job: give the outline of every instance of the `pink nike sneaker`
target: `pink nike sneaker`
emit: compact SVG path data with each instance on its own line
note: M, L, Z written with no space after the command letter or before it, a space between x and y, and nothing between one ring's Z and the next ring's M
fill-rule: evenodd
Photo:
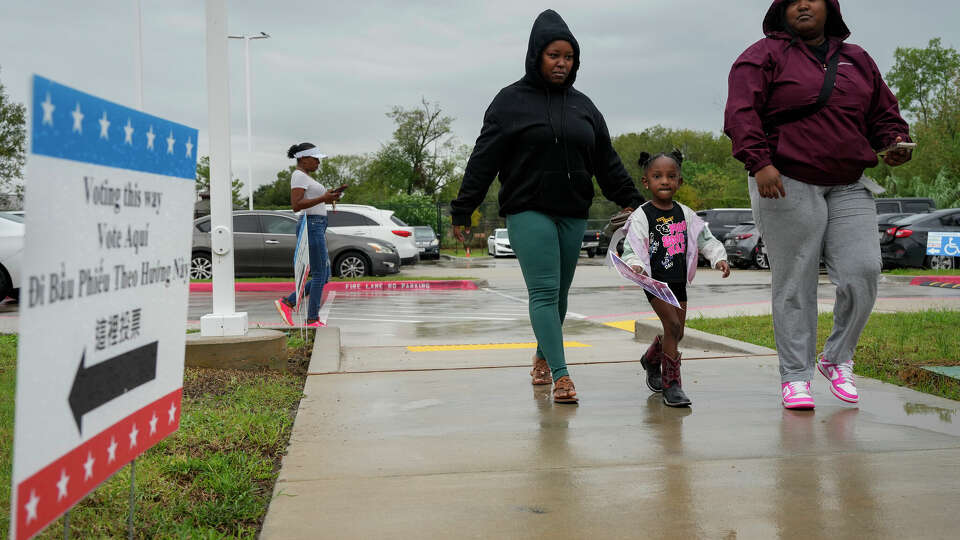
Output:
M289 326L293 326L292 310L291 306L288 305L284 299L279 299L274 302L275 306L284 322Z
M304 325L307 327L326 327L326 324L323 322L318 320L316 321L309 322Z
M814 409L815 405L810 390L810 381L797 381L795 382L782 383L782 399L784 408L789 409Z
M859 394L854 382L852 370L853 363L837 364L827 361L825 357L821 354L818 359L817 366L819 372L831 382L831 392L839 399L848 403L858 403L859 399Z

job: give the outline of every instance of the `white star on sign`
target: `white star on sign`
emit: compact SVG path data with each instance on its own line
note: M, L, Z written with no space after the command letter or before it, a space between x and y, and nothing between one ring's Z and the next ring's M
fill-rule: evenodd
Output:
M66 471L62 470L60 479L56 484L58 491L58 501L68 496L68 492L67 487L70 477L66 475Z
M174 422L176 410L177 410L174 404L172 402L169 410L167 411L169 416L168 423L168 424L172 424Z
M129 435L130 441L130 448L136 447L137 443L137 436L139 433L135 424L134 424L131 431Z
M34 490L31 490L30 499L24 506L27 512L26 524L37 519L37 506L40 499L36 495Z
M150 425L150 435L156 434L158 418L156 414L157 413L153 413L152 417L149 423Z
M46 124L53 125L53 120L52 115L56 107L52 103L51 98L49 93L47 93L45 101L41 103L43 110L43 115L42 124Z
M81 111L79 103L77 102L75 110L71 114L74 120L73 127L73 131L82 134L82 121L85 115Z
M103 115L99 121L100 127L100 138L109 140L108 130L111 123L108 121L106 112L104 110Z
M118 444L112 436L111 438L111 444L107 447L108 455L108 463L111 463L116 460L116 452Z
M153 148L154 150L154 140L156 135L155 135L153 131L153 127L151 126L147 134L146 133L147 141L147 148L152 150Z
M174 150L174 145L176 141L171 131L167 139L166 140L168 146L167 151L168 154L172 154Z
M85 471L84 478L85 481L93 477L93 467L95 460L90 452L88 452L88 456L83 466Z
M186 157L192 157L192 150L194 146L192 142L191 143L191 138L188 138L188 140L186 144L185 142L186 150Z
M128 117L128 121L124 128L125 135L123 143L133 145L132 136L135 130L131 125L130 119Z

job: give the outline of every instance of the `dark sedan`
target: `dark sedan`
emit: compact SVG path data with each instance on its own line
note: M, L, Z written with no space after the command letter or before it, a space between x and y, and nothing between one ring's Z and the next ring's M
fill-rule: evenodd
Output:
M956 233L960 234L960 208L952 208L924 214L915 214L896 221L882 233L880 238L882 259L884 267L908 267L940 269L958 268L957 257L944 255L927 255L927 247L928 233L935 232Z
M747 222L739 225L731 230L724 241L724 245L728 261L739 268L745 269L754 266L764 270L769 269L769 265L758 228L753 222Z
M413 226L415 243L419 251L420 259L440 259L439 245L439 241L432 227L428 226Z
M235 275L253 277L292 277L298 218L290 212L264 211L235 211L233 215L234 265ZM366 275L383 275L399 272L400 263L396 248L392 244L376 239L338 234L328 230L326 238L329 257L332 264L332 275L340 277L358 277ZM191 273L191 279L210 279L212 275L210 220L209 216L194 221Z

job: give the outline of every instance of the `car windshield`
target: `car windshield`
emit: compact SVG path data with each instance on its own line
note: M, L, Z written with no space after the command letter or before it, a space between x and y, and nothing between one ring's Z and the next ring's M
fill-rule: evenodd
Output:
M415 234L415 238L420 239L429 240L434 238L434 233L432 229L428 227L416 227L414 230Z
M505 230L497 230L495 233L495 237L498 239L508 239L508 231L504 229Z

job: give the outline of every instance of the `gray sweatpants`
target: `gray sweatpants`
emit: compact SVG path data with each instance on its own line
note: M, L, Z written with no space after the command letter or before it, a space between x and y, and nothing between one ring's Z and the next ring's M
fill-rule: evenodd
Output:
M830 187L816 186L782 176L786 197L778 199L760 198L754 177L749 179L749 191L755 219L766 247L772 274L772 305L774 329L782 382L808 381L812 379L817 357L817 295L819 260L822 254L830 279L836 287L833 329L824 346L823 355L832 363L852 363L856 345L875 303L881 263L875 203L872 195L860 182L844 186Z

